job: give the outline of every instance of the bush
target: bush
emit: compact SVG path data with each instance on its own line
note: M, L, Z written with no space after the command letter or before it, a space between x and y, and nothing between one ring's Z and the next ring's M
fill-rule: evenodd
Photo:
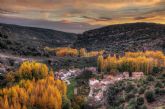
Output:
M143 104L140 108L141 109L147 109L147 106Z
M160 95L165 95L165 89L156 88L155 90L155 94Z
M136 109L137 108L137 104L136 99L132 98L128 103L128 105L126 109Z
M149 81L154 81L156 79L152 76L150 75L148 76L147 76L146 80Z
M124 102L125 102L124 98L122 96L118 96L116 102L119 104L123 103Z
M155 99L155 95L153 91L148 91L145 93L145 97L147 101L148 103L149 101L149 103L154 101Z
M92 78L93 75L91 71L85 70L84 69L83 73L78 76L77 79L81 78L82 79L88 80L88 79Z
M161 72L161 69L158 67L153 67L152 73L153 71L153 73L157 73Z
M85 100L85 97L82 95L78 95L73 97L75 98L72 100L72 108L75 109L84 109L82 108L86 106Z
M119 91L119 89L115 86L117 85L110 85L108 89L107 97L108 95L107 100L110 106L118 106L119 105L117 101L118 101L118 96L117 95Z
M117 108L120 109L124 109L124 104L122 104Z
M140 85L141 83L141 86L144 86L148 84L150 82L146 80L148 79L140 79L139 82Z
M69 99L65 97L63 97L62 100L62 109L71 109L71 103Z
M145 92L145 88L144 87L140 87L142 88L139 88L139 94L143 94Z
M127 94L125 98L127 102L128 101L130 100L130 99L135 97L136 96L132 93L128 93L130 94Z
M15 77L14 72L8 72L5 76L5 81L6 83L13 82L15 81Z
M160 90L160 88L155 88L155 94L159 94Z
M144 103L144 98L142 97L138 97L137 100L137 105L143 105Z
M155 85L155 87L159 88L163 88L163 84L161 82L157 82Z
M129 82L125 88L125 91L128 93L135 88L133 84L130 83Z
M165 71L161 74L162 78L165 78Z
M136 94L138 91L137 87L136 89L135 87L132 91L132 93Z

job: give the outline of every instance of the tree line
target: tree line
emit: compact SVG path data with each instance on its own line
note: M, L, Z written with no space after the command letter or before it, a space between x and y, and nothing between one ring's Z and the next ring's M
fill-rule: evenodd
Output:
M146 51L144 52L126 52L124 56L120 56L112 55L114 56L109 55L106 57L101 56L103 55L99 55L97 61L98 67L98 71L101 72L118 72L116 71L122 72L126 72L124 71L131 72L144 72L146 74L152 73L153 71L160 70L165 67L165 55L160 51Z
M77 49L68 47L66 47L52 48L46 47L45 50L51 52L55 53L53 54L60 57L68 56L72 56L75 57L73 56L87 57L92 57L100 55L104 53L104 51L103 50L97 51L88 51L84 48Z

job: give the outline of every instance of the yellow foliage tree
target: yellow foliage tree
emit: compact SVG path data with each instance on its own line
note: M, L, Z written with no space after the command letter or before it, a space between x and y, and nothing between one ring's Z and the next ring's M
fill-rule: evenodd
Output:
M33 78L37 79L41 79L47 77L49 70L47 66L45 64L32 61L33 62L27 61L26 61L22 63L18 70L18 75L19 73L20 78L27 79L33 79Z
M0 109L30 109L34 108L43 109L61 109L62 107L62 99L63 97L67 97L66 95L67 91L67 87L65 82L61 80L55 80L52 68L49 73L48 67L44 64L35 62L25 61L27 62L23 62L22 64L16 73L16 74L21 76L22 78L18 83L13 86L0 89ZM12 75L8 75L9 80L11 76Z
M109 56L105 59L104 60L102 56L99 56L97 61L98 65L98 69L100 70L104 70L108 72L109 72L114 69L124 72L124 71L133 72L143 72L147 74L151 73L153 71L154 67L160 68L165 66L165 57L163 53L159 51L147 51L145 52L126 52L124 56L122 57L117 58L114 54L114 56Z
M103 71L104 67L104 59L102 55L99 55L97 61L98 71L101 72Z
M81 57L85 57L86 55L86 49L85 48L81 48L79 51L80 58Z
M0 109L8 109L12 108L19 109L27 109L25 108L30 107L32 108L37 106L38 108L43 109L61 109L62 103L62 96L66 96L66 85L63 81L59 80L54 80L54 78L52 77L47 77L46 79L42 79L37 81L23 80L20 81L19 85L13 86L9 88L5 88L0 90L0 95L3 95L1 96L0 97ZM30 86L29 84L30 82Z

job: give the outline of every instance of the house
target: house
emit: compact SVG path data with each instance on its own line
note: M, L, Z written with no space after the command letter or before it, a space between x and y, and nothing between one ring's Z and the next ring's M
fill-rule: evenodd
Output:
M93 78L89 80L89 85L92 86L100 82L98 81L100 80L97 80L94 78Z
M129 72L123 72L123 77L124 79L128 79L129 77Z
M98 101L102 100L103 96L103 94L104 93L100 92L96 94L98 95L95 96L95 100Z
M96 67L85 67L85 70L90 71L93 73L96 73L97 71Z
M144 77L144 73L142 72L132 72L132 79L139 79L143 77Z

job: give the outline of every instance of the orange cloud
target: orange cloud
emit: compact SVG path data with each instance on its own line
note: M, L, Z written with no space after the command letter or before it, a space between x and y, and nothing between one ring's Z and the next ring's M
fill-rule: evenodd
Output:
M77 22L83 22L88 23L94 25L106 25L120 23L125 23L142 21L157 22L164 23L164 18L163 14L165 14L165 4L164 0L0 0L0 13L3 15L10 16L14 16L26 18L37 19L41 19L53 21L63 21L64 23Z

